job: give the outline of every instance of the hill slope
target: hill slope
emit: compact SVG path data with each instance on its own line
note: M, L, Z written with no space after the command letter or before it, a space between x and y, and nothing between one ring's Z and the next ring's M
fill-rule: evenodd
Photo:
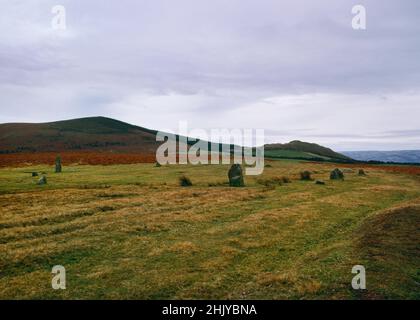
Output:
M0 125L0 153L26 152L24 151L34 152L81 151L79 150L111 151L150 152L154 151L158 144L155 140L156 131L132 125L113 119L102 117L92 117L55 122L34 124L30 123L12 123Z
M269 144L265 145L265 156L272 158L295 158L312 160L351 161L352 159L346 156L336 152L328 148L319 145L314 143L309 143L296 140L285 144Z
M49 152L82 151L153 154L160 143L156 141L156 131L148 129L105 117L91 117L85 118L45 123L16 123L0 124L0 154L31 152ZM273 144L265 146L265 153L268 158L286 158L316 160L348 161L352 159L316 144L296 141L285 144Z

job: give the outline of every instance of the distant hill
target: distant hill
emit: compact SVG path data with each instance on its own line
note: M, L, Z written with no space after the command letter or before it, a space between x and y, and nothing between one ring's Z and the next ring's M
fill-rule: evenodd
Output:
M309 143L296 140L288 143L282 144L269 144L265 145L265 156L271 158L286 158L303 159L312 160L341 161L346 161L344 162L352 161L351 157L338 153L326 147L313 143Z
M154 152L159 143L157 142L155 137L156 131L132 125L116 120L104 117L92 117L46 123L16 123L0 124L0 153L29 152L42 152L75 151L93 150L98 151L143 152Z
M407 163L420 163L420 150L402 150L400 151L354 151L344 152L342 153L354 159L362 161L379 161L384 162Z
M161 142L156 141L156 131L105 117L91 117L46 123L14 123L0 124L0 154L5 154L31 152L49 152L82 151L127 153L154 153ZM284 144L273 144L265 145L265 156L271 158L283 158L304 159L318 161L348 161L352 159L328 148L312 143L296 141Z

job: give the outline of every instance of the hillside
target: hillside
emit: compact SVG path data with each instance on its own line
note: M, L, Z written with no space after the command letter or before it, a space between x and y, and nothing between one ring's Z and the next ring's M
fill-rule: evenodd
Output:
M156 131L148 129L105 117L91 117L46 123L16 123L0 124L0 154L15 154L33 152L53 153L58 152L97 152L120 153L153 154L160 143L156 141ZM325 160L330 161L347 161L351 159L328 148L312 143L296 141L285 144L271 144L265 146L265 153L267 158L280 158L303 159L319 161Z
M314 143L309 143L296 140L288 143L282 144L269 144L265 145L265 153L266 157L273 158L292 158L314 160L341 161L353 161L350 157L344 155L336 152L331 149L322 146Z
M155 140L155 131L140 127L131 125L117 120L103 117L92 117L90 118L85 118L62 121L36 124L30 123L12 123L0 125L0 153L33 152L86 151L84 150L92 151L149 152L153 152L159 144Z

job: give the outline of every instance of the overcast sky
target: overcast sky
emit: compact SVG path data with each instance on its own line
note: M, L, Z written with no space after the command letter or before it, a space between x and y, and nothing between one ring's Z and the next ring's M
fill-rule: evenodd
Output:
M285 142L296 139L318 143L340 150L377 150L420 149L420 0L306 0L147 0L118 1L88 0L55 1L43 0L0 0L0 122L43 122L89 116L102 115L153 129L177 130L179 121L188 121L190 128L264 128L267 142ZM357 4L365 5L367 12L367 30L353 30L351 8ZM58 4L66 8L66 30L56 30L51 27L51 8Z

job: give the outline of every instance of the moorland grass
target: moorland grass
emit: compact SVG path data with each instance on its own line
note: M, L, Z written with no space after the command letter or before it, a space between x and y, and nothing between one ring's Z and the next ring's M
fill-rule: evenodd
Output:
M65 166L62 173L56 175L52 166L0 169L0 298L25 299L175 299L302 299L325 299L418 298L418 267L420 261L418 253L418 215L412 212L403 216L403 221L393 225L394 218L376 218L394 208L417 207L420 203L420 179L416 176L392 173L369 167L369 176L360 176L356 173L346 174L345 181L329 181L329 174L335 164L319 164L291 161L271 161L261 177L245 177L245 188L230 188L226 185L229 166L168 166L156 167L152 164L100 166ZM351 289L352 267L355 263L365 265L367 272L367 290L362 292ZM51 289L51 267L59 264L65 266L67 273L67 290ZM326 186L316 186L312 181L300 181L300 171L312 171L313 178L327 181ZM36 186L36 178L26 172L47 172L48 185ZM262 181L277 181L278 177L288 177L291 181L269 189ZM180 188L178 179L186 174L195 184L188 188ZM366 249L371 246L376 246L374 251Z

